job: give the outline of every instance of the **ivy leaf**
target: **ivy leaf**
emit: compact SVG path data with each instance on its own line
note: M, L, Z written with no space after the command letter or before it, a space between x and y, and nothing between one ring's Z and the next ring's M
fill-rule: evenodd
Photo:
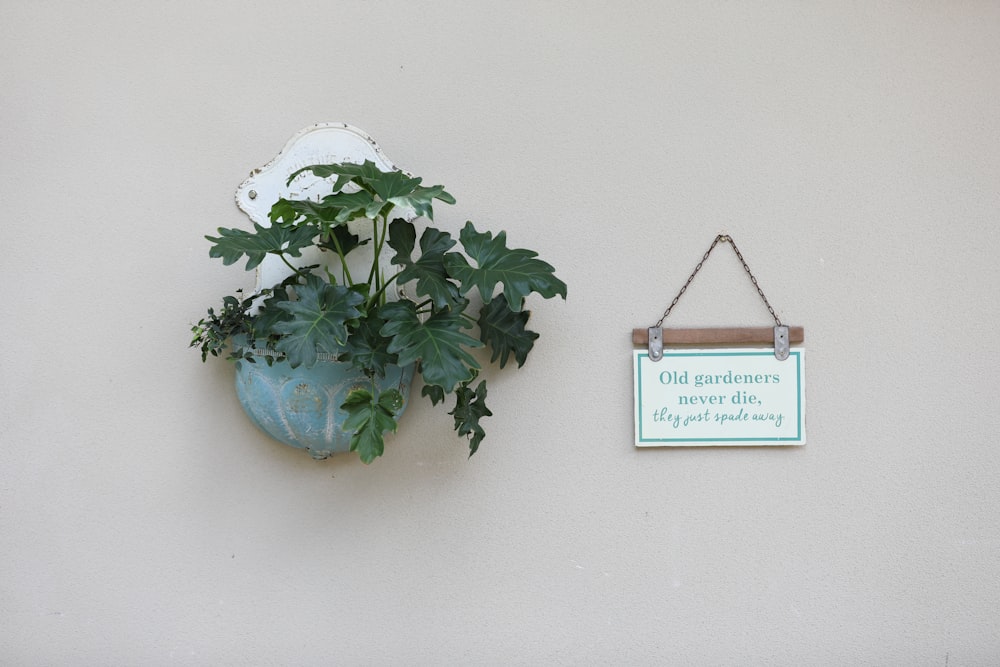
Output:
M435 385L424 384L421 391L422 396L430 398L432 405L436 405L440 402L444 402L445 394L444 390L442 387Z
M456 304L460 296L456 285L449 280L444 265L444 254L457 243L450 234L430 227L425 228L420 240L421 255L415 262L412 258L415 240L415 229L413 224L402 219L396 219L389 226L389 236L388 243L396 252L391 263L405 267L396 278L400 284L415 280L417 294L430 297L437 309L447 308Z
M389 339L382 336L379 332L385 321L376 314L372 313L360 320L357 329L351 333L344 350L343 360L351 363L354 367L363 372L372 373L379 377L385 377L386 364L397 364L398 356L388 351Z
M510 249L506 247L506 234L502 231L494 238L491 232L478 233L471 222L467 222L460 234L460 239L468 255L477 262L478 268L472 267L461 253L449 253L444 256L445 265L450 275L462 283L461 290L463 294L477 287L484 302L489 302L498 283L504 284L503 294L511 310L516 312L520 310L526 296L533 291L547 298L559 295L566 299L566 284L554 276L554 267L536 258L538 253L525 249Z
M356 307L365 300L361 294L342 285L331 285L315 274L309 274L305 280L305 284L296 287L297 301L280 302L276 306L291 314L293 319L274 324L274 331L283 335L276 345L277 350L286 354L290 365L294 368L302 364L307 368L315 365L318 349L335 354L346 343L348 335L347 323L360 317L361 313Z
M487 393L486 381L482 380L474 392L465 382L456 389L456 406L449 414L454 416L456 430L460 436L465 435L469 436L470 445L470 457L475 454L486 433L478 421L483 417L490 417L492 413L485 404Z
M470 380L480 365L464 348L480 348L483 344L460 330L473 326L464 319L460 310L435 311L422 323L419 318L414 303L406 301L388 302L379 313L387 321L379 333L393 339L388 348L389 352L398 353L400 365L407 365L420 359L422 376L426 384L439 385L447 392L452 391L456 384Z
M528 310L512 311L504 298L499 295L481 308L478 322L481 340L492 348L491 362L499 361L499 365L502 369L506 364L511 353L513 353L519 368L525 363L526 358L539 334L525 328L530 314Z
M301 257L301 250L311 245L314 237L318 234L318 230L310 225L293 228L277 226L266 227L254 222L255 233L237 229L218 228L219 237L204 237L214 244L209 252L210 257L223 259L224 265L231 265L245 255L248 259L245 270L250 270L258 266L267 254L287 254L294 257Z
M368 390L357 389L350 392L341 408L349 414L342 427L347 431L354 431L351 441L350 450L357 451L364 464L369 464L384 453L384 435L386 431L396 432L397 428L395 414L403 406L403 397L397 389L391 389L381 392L377 399Z

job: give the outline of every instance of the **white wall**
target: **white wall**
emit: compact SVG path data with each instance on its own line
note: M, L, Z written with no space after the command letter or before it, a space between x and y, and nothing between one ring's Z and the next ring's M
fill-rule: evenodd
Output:
M1000 4L983 2L795 3L677 2L184 2L0 3L0 237L4 342L0 368L0 664L422 664L983 665L1000 662L1000 473L997 346L1000 183ZM189 325L223 294L253 279L208 257L204 233L248 223L232 203L235 187L300 128L319 121L347 121L372 133L395 163L449 189L459 200L438 221L456 231L468 217L540 252L570 286L569 301L533 303L539 347L521 373L494 375L488 438L470 461L441 407L415 402L384 458L367 468L350 456L319 463L265 438L244 418L231 389L232 368L186 349ZM655 322L714 236L732 233L783 320L807 328L809 442L804 448L634 449L630 330ZM674 325L768 325L768 317L731 251L721 247L667 322Z

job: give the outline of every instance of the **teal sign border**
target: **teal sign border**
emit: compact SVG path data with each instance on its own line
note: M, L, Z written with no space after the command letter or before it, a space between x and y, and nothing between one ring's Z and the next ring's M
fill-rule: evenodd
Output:
M803 406L803 378L801 361L802 350L791 349L788 358L784 363L794 360L796 367L797 435L793 437L765 438L643 438L642 393L642 359L649 356L648 352L638 354L639 362L636 367L636 409L638 425L638 434L637 443L664 443L679 442L696 443L700 442L711 443L738 442L769 442L793 444L802 443L804 423ZM664 351L663 358L673 357L738 356L773 356L773 351L721 352L672 352Z

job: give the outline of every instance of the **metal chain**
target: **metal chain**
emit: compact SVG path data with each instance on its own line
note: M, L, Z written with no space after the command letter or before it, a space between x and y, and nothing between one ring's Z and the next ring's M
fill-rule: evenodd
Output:
M775 322L775 326L782 326L781 322L763 292L743 256L730 236L719 234L714 240L681 289L654 327L660 327L701 269L704 263L708 258L714 248L721 242L730 244L743 266L750 279Z

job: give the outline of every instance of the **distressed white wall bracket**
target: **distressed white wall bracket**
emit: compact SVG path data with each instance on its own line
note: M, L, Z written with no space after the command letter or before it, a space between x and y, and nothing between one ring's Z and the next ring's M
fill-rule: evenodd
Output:
M360 129L344 123L320 123L300 130L290 139L274 159L263 166L252 170L250 175L236 190L236 204L254 222L266 227L270 226L269 213L274 203L281 198L319 200L332 191L332 182L304 172L288 184L288 177L297 170L310 165L348 162L361 164L368 159L384 171L399 169L385 155L372 137ZM269 254L257 268L255 291L274 286L292 272L279 258ZM348 224L352 232L367 235L369 231L364 221ZM370 256L363 258L363 252L355 251L359 265L370 265ZM318 263L318 257L309 256L301 264Z

